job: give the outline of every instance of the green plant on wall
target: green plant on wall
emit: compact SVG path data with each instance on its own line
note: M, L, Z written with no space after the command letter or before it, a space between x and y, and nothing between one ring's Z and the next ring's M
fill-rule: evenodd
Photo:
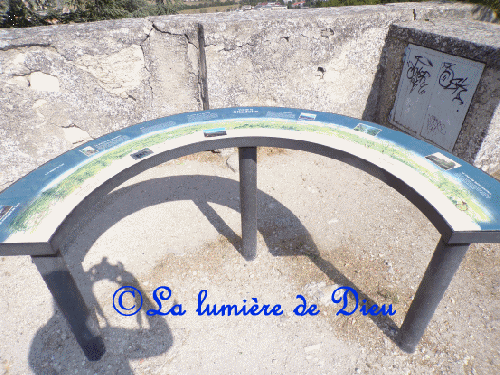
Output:
M368 5L372 5L392 3L403 2L408 2L405 0L388 0L390 1L382 0L327 0L325 1L319 0L315 2L315 7L334 7L349 6ZM471 3L484 6L491 9L495 14L498 19L500 12L500 0L457 0L466 3ZM414 0L416 2L427 1L429 0Z
M14 28L49 25L56 23L83 22L111 19L132 17L136 18L172 14L177 13L183 6L181 0L157 0L153 1L143 0L5 0L0 0L0 27L5 28Z
M205 13L209 5L218 4L220 0L212 4L207 3L185 6L181 0L0 0L0 28L17 28L48 25L58 23L82 22L131 17L137 18L151 16L174 14L182 9L203 8L199 11ZM333 7L382 4L399 2L403 2L403 0L316 0L307 0L307 6L312 7ZM490 8L496 13L497 17L500 13L500 0L471 0L465 1ZM255 5L259 0L240 0L240 4L248 4ZM235 4L232 0L223 4L225 5ZM289 2L287 7L291 7L292 2Z
M500 15L500 0L470 0L470 2L476 4L485 6L493 10L494 11L497 18L498 19Z
M36 10L42 9L45 4L41 4L37 1L9 0L5 1L0 1L0 27L14 27L18 28L34 26L40 26L48 24ZM48 6L53 5L49 3Z

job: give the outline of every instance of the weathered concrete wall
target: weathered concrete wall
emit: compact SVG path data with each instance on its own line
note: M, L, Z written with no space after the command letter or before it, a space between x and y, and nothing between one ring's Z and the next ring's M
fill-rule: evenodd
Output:
M137 19L19 30L1 30L0 35L0 190L43 163L88 140L139 122L175 113L200 109L197 87L197 58L193 50L197 48L189 43L189 35L164 33L147 19Z
M289 11L258 11L202 15L183 15L122 20L27 29L3 29L0 34L0 190L47 161L88 140L139 122L181 112L201 110L209 104L211 108L250 105L288 106L335 112L376 122L383 111L386 72L393 63L383 57L390 51L399 49L388 42L388 34L392 24L426 26L417 20L479 19L487 17L474 6L461 4L407 3L382 6L354 7ZM499 116L496 112L484 143L479 138L478 165L488 169L500 160L492 143L499 138L498 123ZM489 71L483 99L489 103L481 111L495 111L487 95L498 95L498 86L494 85L497 69ZM200 51L206 53L207 77L200 70ZM208 101L200 95L204 85L208 86ZM473 128L463 139L483 133ZM200 25L205 33L200 50ZM461 39L465 32L458 32Z
M363 113L389 25L393 22L413 18L413 14L403 9L374 12L365 6L346 12L335 11L298 13L285 17L286 11L273 12L260 20L230 20L223 22L205 23L206 48L208 71L208 82L211 108L248 105L288 106L336 112L359 118Z

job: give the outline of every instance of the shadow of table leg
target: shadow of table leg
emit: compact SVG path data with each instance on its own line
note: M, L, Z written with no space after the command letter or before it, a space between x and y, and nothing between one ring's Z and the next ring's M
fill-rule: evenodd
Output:
M395 340L403 351L413 353L434 313L459 266L470 244L459 244L451 245L447 244L441 239L436 248L432 258L428 266L403 323Z
M99 335L98 323L92 315L86 305L82 295L75 282L62 256L32 256L32 259L45 282L55 301L65 317L78 343L83 350L86 357L91 361L96 361L100 359L105 352L104 341Z

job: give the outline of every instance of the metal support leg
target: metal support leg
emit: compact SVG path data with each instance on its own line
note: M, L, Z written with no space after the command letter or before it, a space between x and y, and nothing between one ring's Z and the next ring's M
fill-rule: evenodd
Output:
M444 294L460 264L463 257L468 249L470 244L448 245L441 239L436 248L411 305L407 313L404 321L398 333L396 340L401 349L409 353L413 353Z
M78 343L83 350L86 357L91 361L96 361L100 359L105 352L105 348L103 340L99 335L97 322L91 314L62 256L32 256L32 260L36 265L44 280L56 303L64 315Z
M256 157L257 151L256 147L239 147L239 154L240 188L240 199L242 230L242 245L243 255L245 259L250 260L254 259L256 255L257 231L256 193L257 189L256 183L257 175Z

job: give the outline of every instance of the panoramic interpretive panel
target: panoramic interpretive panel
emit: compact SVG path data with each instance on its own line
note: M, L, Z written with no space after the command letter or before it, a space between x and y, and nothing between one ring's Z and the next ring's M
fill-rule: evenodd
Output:
M457 139L482 73L484 64L411 44L405 49L404 64L400 79L394 107L389 117L389 123L409 130L415 135L432 142L447 150L451 151Z
M250 107L246 108L231 108L180 114L138 124L91 141L64 154L33 171L0 193L0 246L15 243L47 243L58 227L78 204L96 188L125 169L163 153L168 157L168 151L195 144L201 145L200 150L209 150L208 142L221 139L227 140L278 139L321 145L333 150L339 150L370 162L400 179L417 192L439 212L454 232L500 231L500 183L483 172L458 158L429 144L398 131L391 130L379 125L335 114L284 108Z

